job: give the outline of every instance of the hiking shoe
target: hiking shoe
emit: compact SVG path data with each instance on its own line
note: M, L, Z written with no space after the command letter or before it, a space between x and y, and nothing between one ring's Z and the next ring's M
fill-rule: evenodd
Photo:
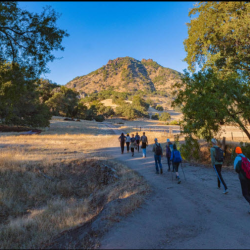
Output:
M223 193L223 194L227 194L228 193L228 189L226 189Z
M163 170L161 169L160 168L160 173L163 174Z
M220 189L220 187L216 187L219 189Z
M180 184L181 182L181 180L179 178L177 183Z

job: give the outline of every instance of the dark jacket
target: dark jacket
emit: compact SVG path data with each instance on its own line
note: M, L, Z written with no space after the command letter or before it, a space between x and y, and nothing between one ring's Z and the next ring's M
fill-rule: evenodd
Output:
M171 151L170 146L166 145L166 157L169 158L171 157Z

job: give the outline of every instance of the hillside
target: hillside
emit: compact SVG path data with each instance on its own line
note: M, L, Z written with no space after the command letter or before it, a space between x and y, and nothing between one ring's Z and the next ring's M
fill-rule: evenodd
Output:
M172 69L164 67L160 65L156 62L151 59L143 59L140 61L130 57L119 57L113 60L109 60L107 64L100 68L86 75L80 76L75 78L65 85L70 88L74 88L81 93L82 97L93 92L98 92L105 89L112 87L117 91L122 92L132 92L140 90L149 93L153 91L159 91L168 92L170 89L173 83L180 80L181 73Z

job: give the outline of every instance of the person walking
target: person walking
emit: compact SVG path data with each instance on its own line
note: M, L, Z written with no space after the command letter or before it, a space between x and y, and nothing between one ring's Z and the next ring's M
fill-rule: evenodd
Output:
M136 140L134 136L134 134L132 134L131 142L131 146L132 158L134 155L134 150L136 146Z
M240 147L236 147L235 151L237 155L234 161L234 169L238 174L241 185L242 193L243 196L249 204L249 208L248 212L250 215L250 162L248 158L242 153L242 149Z
M124 152L124 146L126 138L124 135L124 133L121 133L121 136L117 139L120 141L121 153L122 155Z
M224 161L223 150L219 147L217 146L217 142L215 138L214 137L211 141L213 145L210 149L211 157L211 161L212 165L216 172L217 176L218 187L220 190L220 184L222 184L224 188L224 192L222 193L226 194L228 193L228 189L226 184L223 178L221 173L222 169L223 159Z
M127 133L126 141L127 149L127 153L129 153L129 147L131 140L131 136L130 138L129 133Z
M158 142L157 138L154 139L155 143L153 146L154 157L155 161L156 174L159 174L159 170L158 165L159 164L160 169L160 173L163 174L161 159L161 158L163 154L162 146Z
M169 146L171 153L173 150L173 145L171 141L169 140L171 139L167 139L167 143ZM174 172L174 167L172 163L172 172ZM171 161L170 164L171 166Z
M178 182L179 185L181 182L179 175L178 170L179 165L182 161L181 155L179 150L177 150L176 144L173 144L173 149L171 153L171 157L170 159L172 162L174 169L174 170L176 174L176 178Z
M143 132L143 136L141 136L141 138L142 146L141 146L143 154L143 158L146 158L146 148L148 144L148 140L146 135L145 137L145 132Z
M140 136L138 134L138 132L137 132L135 137L137 145L138 152L139 152L140 140Z
M166 155L168 167L168 171L170 171L170 167L171 163L170 159L171 157L171 150L170 145L173 146L169 139L167 139L166 151ZM173 170L174 172L174 168L173 166Z

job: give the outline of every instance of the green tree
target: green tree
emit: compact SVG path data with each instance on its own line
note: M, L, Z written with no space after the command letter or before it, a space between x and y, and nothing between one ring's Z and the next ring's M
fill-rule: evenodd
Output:
M131 104L126 103L122 105L117 107L116 110L116 114L119 115L120 115L126 118L131 120L135 118L136 118L136 113Z
M98 111L98 114L102 115L106 118L107 118L115 114L115 113L112 107L109 106L105 107L104 105L100 107Z
M162 121L166 121L171 119L171 117L169 113L167 112L163 112L160 116L159 120Z
M81 101L78 103L77 110L77 117L81 119L86 119L87 115L87 111L88 109L86 105L82 102Z
M5 124L12 125L19 125L35 127L45 127L49 125L49 121L51 117L49 110L46 105L42 104L39 100L39 94L36 90L37 86L30 75L30 73L23 67L21 67L17 64L9 63L4 64L0 65L0 121Z
M163 111L164 110L162 106L161 105L157 105L156 108L156 110L161 111Z
M177 83L174 85L180 89L175 100L172 104L173 107L177 105L183 105L182 110L184 116L183 125L184 133L192 134L209 140L219 132L224 124L231 124L240 128L248 137L250 140L250 134L247 127L250 123L250 92L248 81L234 74L224 79L219 78L217 73L214 73L212 69L192 74L186 71L181 83Z
M54 114L65 116L75 117L77 113L78 104L79 98L78 100L79 94L76 90L68 88L64 86L62 86L58 88L53 89L54 95L44 103L51 109Z
M43 72L48 72L47 63L56 59L52 52L55 50L64 50L64 48L61 44L63 37L69 36L66 31L58 28L56 24L59 15L49 6L44 9L41 14L33 13L18 8L17 3L12 1L6 2L1 1L0 4L0 63L6 61L13 62L13 64L17 63L21 67L25 67L33 77L38 77Z
M155 114L151 116L151 119L155 120L159 120L159 115L160 114L156 113Z
M191 71L194 72L197 64L203 69L210 67L213 68L215 72L220 72L221 76L229 75L233 72L237 72L241 74L246 74L249 78L250 74L250 25L249 12L250 14L250 3L247 1L216 1L212 2L200 2L189 12L189 16L196 15L188 24L188 38L184 41L185 49L187 53L185 60L188 64Z
M145 111L148 110L149 106L149 105L141 96L137 95L135 95L134 97L133 95L132 103L133 107L137 108L135 107L137 107L141 109L141 108L145 110Z
M44 103L53 96L53 94L52 90L56 88L61 87L55 83L53 83L50 80L41 78L41 79L38 80L37 85L38 83L38 87L37 89L39 93L40 97L40 101L41 99L42 103Z

